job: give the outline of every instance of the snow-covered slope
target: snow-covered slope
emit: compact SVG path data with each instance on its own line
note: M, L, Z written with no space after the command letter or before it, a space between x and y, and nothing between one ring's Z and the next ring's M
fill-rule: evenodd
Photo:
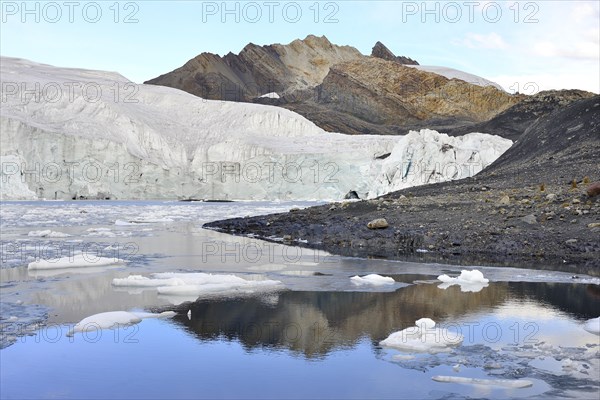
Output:
M275 199L339 199L352 190L362 197L372 197L403 187L470 175L493 161L512 143L502 138L481 134L453 138L430 131L414 132L404 137L352 136L326 132L299 115L281 108L251 104L205 100L176 89L150 85L135 85L117 73L53 67L20 59L2 57L2 106L0 116L2 168L2 199L49 198L174 199L178 198L270 200ZM454 173L452 165L466 162L469 172Z
M443 76L449 79L459 79L469 83L481 86L492 86L502 91L505 91L500 85L494 82L473 74L451 68L439 66L410 65L409 65L405 65L408 67L415 68L423 71L435 73Z

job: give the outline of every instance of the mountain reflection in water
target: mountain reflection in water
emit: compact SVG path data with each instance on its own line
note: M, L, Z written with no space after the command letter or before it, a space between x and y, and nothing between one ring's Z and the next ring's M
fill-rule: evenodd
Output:
M488 314L508 303L523 303L523 307L534 305L541 308L563 313L568 317L581 320L597 317L600 306L600 292L597 285L553 283L497 282L477 293L461 293L458 285L441 291L436 284L415 284L390 293L358 292L303 292L289 291L252 298L236 299L202 300L175 308L180 312L174 320L202 341L219 340L237 340L248 350L261 347L288 349L303 355L307 358L319 358L338 348L351 347L366 337L375 345L394 331L413 326L415 320L424 317L431 318L441 324L467 318L476 324L478 315ZM187 309L191 310L191 321L186 317Z

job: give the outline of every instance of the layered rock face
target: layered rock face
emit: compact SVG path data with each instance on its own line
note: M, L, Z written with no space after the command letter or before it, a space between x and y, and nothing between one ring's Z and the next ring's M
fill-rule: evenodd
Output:
M441 75L403 66L395 62L372 58L367 58L338 64L332 67L319 88L318 103L337 111L348 113L373 124L416 128L425 124L456 123L487 120L518 102L522 98L510 95L491 86L478 86L456 79L449 79Z
M237 55L230 53L222 57L209 53L203 53L188 62L180 68L151 80L145 83L177 88L206 99L237 101L249 102L262 95L274 92L282 96L288 93L313 87L321 83L332 65L342 62L362 58L362 54L355 48L348 46L338 46L331 43L327 38L310 35L303 40L296 40L286 45L276 44L264 46L249 44Z
M248 45L237 55L230 53L222 57L205 52L176 70L151 80L146 83L177 88L204 98L259 103L283 107L301 114L326 131L353 134L403 135L412 129L430 128L444 131L487 120L520 100L524 96L510 96L494 83L464 72L442 67L421 66L413 59L395 55L380 41L374 46L370 57L363 55L353 47L333 45L326 37L309 36L303 40L296 40L287 45L276 44L265 46Z

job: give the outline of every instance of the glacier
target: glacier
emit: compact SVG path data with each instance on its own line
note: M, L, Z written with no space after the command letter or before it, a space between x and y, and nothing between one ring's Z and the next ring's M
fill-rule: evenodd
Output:
M353 191L361 198L372 198L406 187L472 176L491 163L512 145L511 140L476 132L460 137L453 137L427 129L401 136L347 135L327 132L296 113L274 106L206 100L173 88L134 84L118 73L56 67L16 58L1 57L2 105L0 109L1 184L0 195L3 200L55 199L132 199L287 200L339 200Z
M485 87L486 86L492 86L502 91L505 91L503 87L497 83L473 74L459 70L447 67L439 66L413 65L405 65L408 67L417 69L422 71L435 73L443 76L449 79L458 79L476 85Z

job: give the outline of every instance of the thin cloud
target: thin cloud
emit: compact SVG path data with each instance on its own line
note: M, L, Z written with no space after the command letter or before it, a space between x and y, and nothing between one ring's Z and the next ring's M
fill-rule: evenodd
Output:
M561 20L562 24L571 28L564 30L557 30L553 28L554 24L545 24L546 32L543 38L532 43L530 47L534 55L545 57L557 57L576 60L589 60L597 62L600 58L600 31L598 27L600 23L600 8L597 2L574 2L569 4L560 4L554 7L551 14L555 21ZM566 8L571 5L570 9Z
M536 55L546 57L561 57L575 59L579 59L598 60L600 57L600 50L597 43L586 41L587 42L572 43L561 46L551 42L539 42L534 45L534 51Z
M504 49L509 48L507 44L504 40L502 36L494 32L487 34L479 34L469 32L471 33L467 33L463 39L455 40L451 43L457 46L461 46L470 48L475 49Z

